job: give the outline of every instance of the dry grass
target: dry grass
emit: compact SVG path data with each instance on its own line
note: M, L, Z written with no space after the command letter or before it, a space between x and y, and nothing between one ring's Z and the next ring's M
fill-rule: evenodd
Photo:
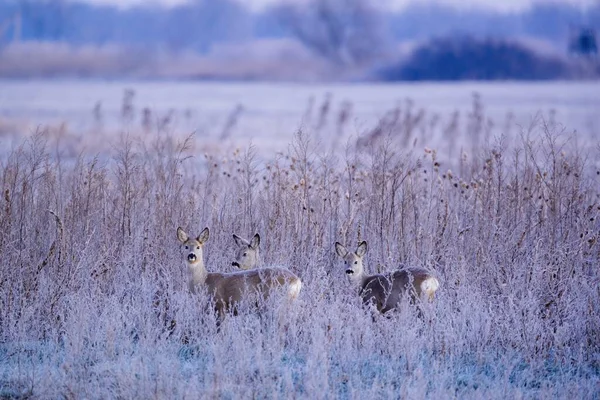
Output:
M254 147L203 155L192 137L179 141L162 133L146 143L125 137L107 158L85 153L74 159L61 158L61 151L44 132L36 134L2 159L0 213L0 397L71 398L197 398L203 396L238 397L369 398L482 398L547 397L596 398L600 392L600 249L599 148L580 148L553 124L537 124L515 141L491 140L485 117L475 111L465 126L451 124L436 130L413 112L398 111L337 153L324 151L315 128L297 134L286 153L261 159ZM175 233L179 224L193 235L209 225L212 235L204 250L209 270L229 271L234 249L231 233L261 234L263 263L284 265L304 279L303 291L294 309L279 309L265 316L245 315L227 319L222 332L216 333L214 316L204 312L205 297L190 295ZM346 281L333 249L335 240L352 246L359 240L369 240L368 270L392 270L402 263L426 267L438 275L442 284L435 302L426 308L423 319L410 306L390 319L371 319ZM417 150L435 130L471 138L469 151Z

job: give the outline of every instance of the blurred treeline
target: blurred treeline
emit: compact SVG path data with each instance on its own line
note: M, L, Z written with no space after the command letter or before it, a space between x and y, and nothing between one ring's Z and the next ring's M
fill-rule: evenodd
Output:
M48 48L48 43L67 45L73 48L89 47L102 48L109 46L125 49L129 58L133 53L148 66L148 58L157 54L180 55L215 58L243 53L238 58L252 58L278 60L263 76L235 71L241 77L267 78L273 69L284 69L286 65L303 60L316 71L311 77L346 77L376 79L457 79L538 79L576 77L567 51L574 32L585 27L595 32L600 29L600 4L583 8L563 3L537 4L523 11L501 12L490 9L461 9L440 5L415 3L399 10L384 8L380 3L368 0L312 0L305 2L284 1L258 10L247 7L244 2L232 0L194 0L169 8L154 3L126 8L60 0L0 0L0 76L20 76L15 71L27 74L19 65L22 58L32 62L31 55L57 52ZM448 75L430 71L422 72L418 56L423 59L423 49L435 51L441 44L451 49L457 58L456 69L475 64L470 46L483 46L483 55L498 72ZM537 57L554 59L548 66L530 68L530 64L515 64L519 59ZM113 69L116 74L139 74L139 69L130 62ZM211 76L204 68L195 67L180 73L189 77ZM79 75L100 74L102 70L88 71L82 67L70 73ZM36 53L30 43L44 43L45 47ZM534 72L516 75L513 70L524 68ZM504 57L514 66L502 69ZM411 62L409 69L418 68L417 72L406 72L404 65ZM163 65L164 75L177 74ZM54 65L52 72L60 75L61 67ZM491 43L501 43L501 52L495 47ZM49 61L41 58L37 64L44 65ZM77 63L69 57L62 57L69 63ZM33 69L46 76L48 71ZM512 54L524 50L528 55ZM28 44L27 52L20 49ZM245 50L240 52L240 42Z

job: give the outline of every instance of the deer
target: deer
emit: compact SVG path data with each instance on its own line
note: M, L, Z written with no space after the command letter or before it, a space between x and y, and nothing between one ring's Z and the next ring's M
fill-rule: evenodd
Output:
M425 297L433 301L435 293L439 286L439 280L424 268L414 267L405 268L384 274L369 275L364 271L363 258L368 249L366 241L362 241L357 247L356 252L351 252L339 242L335 243L336 254L344 260L345 272L351 283L358 286L363 305L374 305L379 313L385 314L389 311L396 309L403 296L408 295L413 302Z
M233 233L233 238L238 247L235 260L232 262L232 266L236 267L241 270L252 270L257 268L259 261L259 256L260 236L257 232L250 241L247 240ZM287 269L282 267L262 267L261 270L275 271L285 276L292 276L299 280L298 277Z
M301 290L302 282L296 275L289 271L281 268L269 268L239 271L227 273L208 272L204 264L203 247L209 238L209 227L204 228L196 238L190 238L182 228L178 226L177 237L182 245L189 274L188 287L191 293L196 293L197 287L204 287L213 301L217 318L217 328L221 325L227 313L237 314L240 303L246 301L258 304L261 299L266 299L277 290L284 289L288 299L293 300L297 298Z
M233 238L238 247L235 259L232 263L232 266L239 268L241 270L248 270L256 268L258 264L259 256L260 235L257 232L250 241L247 240L233 233Z

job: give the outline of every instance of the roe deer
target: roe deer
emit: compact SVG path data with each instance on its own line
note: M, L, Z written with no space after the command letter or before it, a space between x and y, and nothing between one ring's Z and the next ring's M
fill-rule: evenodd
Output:
M258 263L259 253L260 237L257 232L249 242L247 240L233 233L233 239L238 246L238 250L236 254L236 259L232 263L232 265L242 270L248 270L256 268Z
M259 259L259 253L260 237L257 232L250 241L247 240L233 233L234 242L239 246L235 261L232 262L232 265L242 270L251 270L257 267ZM283 267L278 267L273 266L260 268L261 271L273 271L273 273L279 273L284 276L290 277L290 285L296 284L296 287L289 288L292 290L300 291L301 285L301 280L294 273Z
M262 299L266 299L271 293L283 287L287 290L287 294L290 299L295 299L298 295L302 284L300 279L292 273L283 269L269 268L229 273L213 273L206 270L203 257L203 246L209 237L209 231L206 227L197 238L190 238L180 226L177 230L177 236L187 254L186 261L190 273L189 290L194 293L197 286L205 286L212 297L217 315L217 325L221 325L226 313L230 311L236 313L239 303L243 301L258 302Z
M374 304L379 312L383 314L394 309L401 300L403 295L408 292L413 301L425 295L432 301L435 293L439 286L439 282L433 275L423 268L410 267L385 274L366 275L362 260L367 251L367 243L363 240L358 246L355 252L350 252L339 242L335 243L336 253L344 260L345 272L351 282L359 286L359 294L365 305Z

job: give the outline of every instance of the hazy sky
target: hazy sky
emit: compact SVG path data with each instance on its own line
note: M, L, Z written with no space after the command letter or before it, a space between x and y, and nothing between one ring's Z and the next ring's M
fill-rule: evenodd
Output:
M418 3L423 4L427 3L434 4L444 4L457 6L461 8L474 8L492 9L502 11L516 11L524 9L535 3L564 2L580 6L583 8L593 3L599 2L600 0L379 0L374 3L387 3L392 8L399 9L410 3ZM184 3L187 0L84 0L92 3L116 5L123 7L152 3L158 4L173 5ZM254 9L259 9L267 5L280 2L283 0L236 0L247 5ZM306 0L297 0L299 2Z

